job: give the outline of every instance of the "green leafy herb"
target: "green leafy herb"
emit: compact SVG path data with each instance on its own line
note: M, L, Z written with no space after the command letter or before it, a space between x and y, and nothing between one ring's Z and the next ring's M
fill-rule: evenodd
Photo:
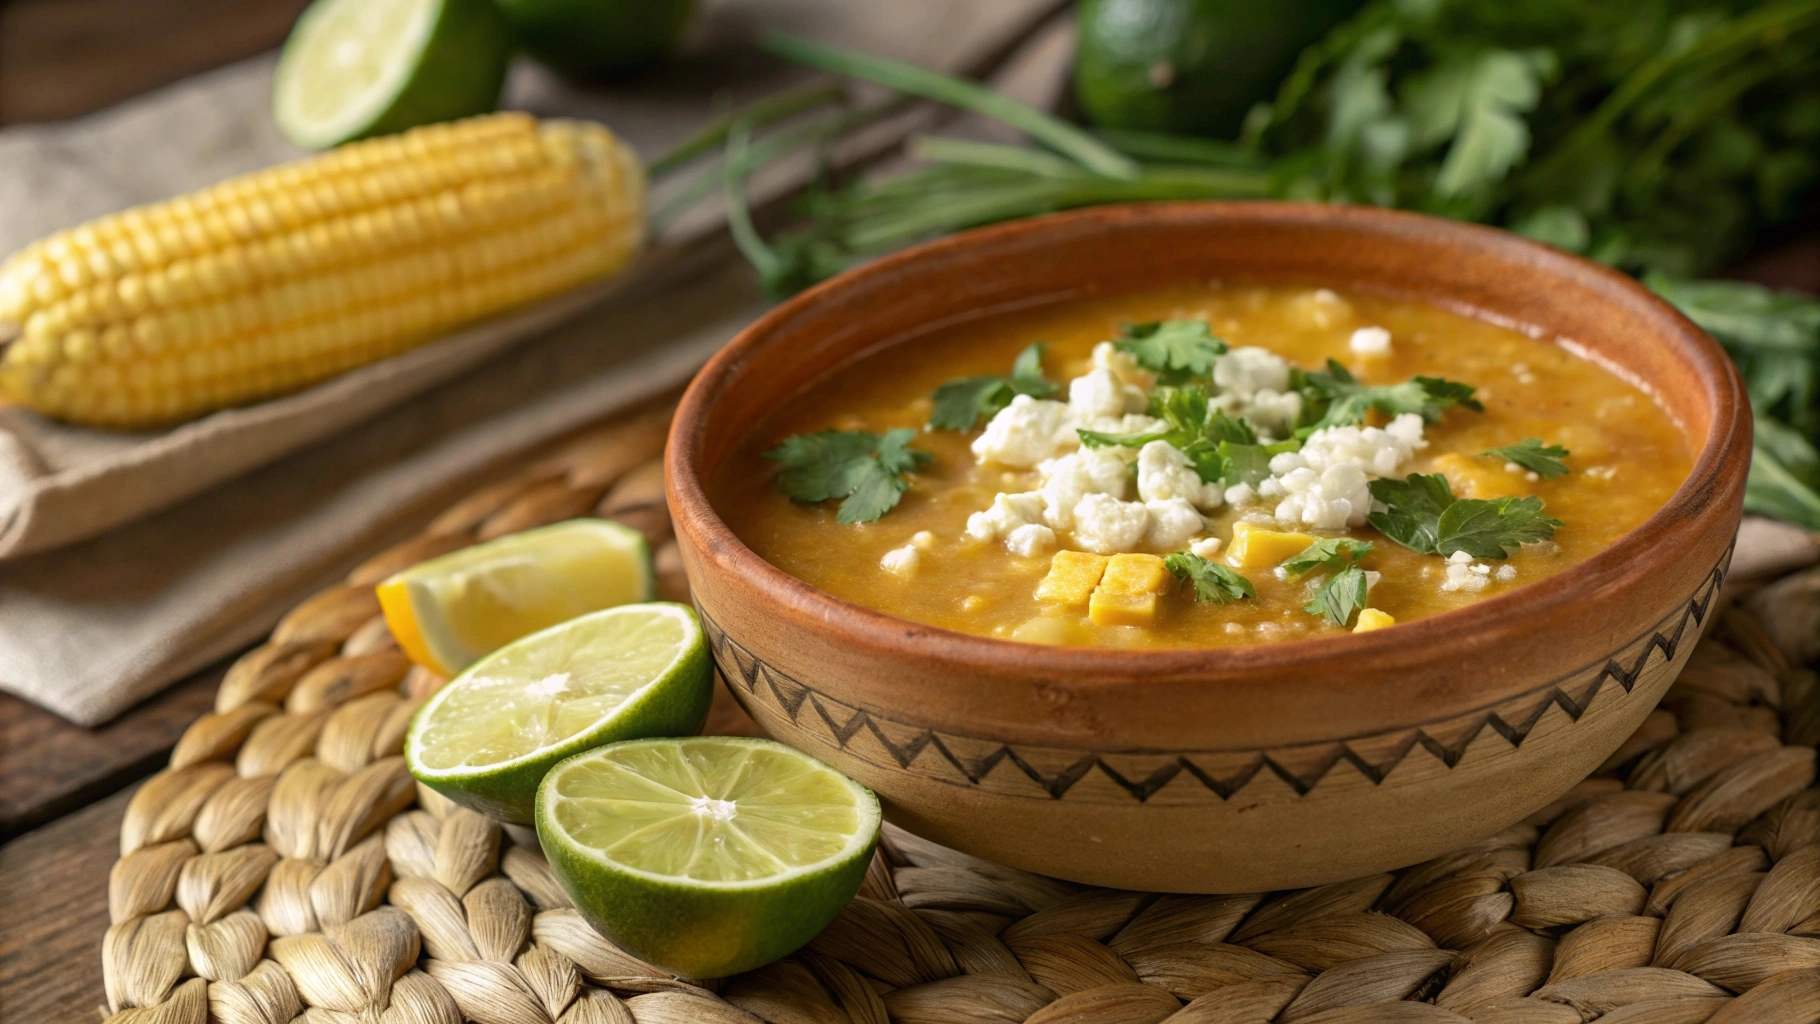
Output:
M1177 387L1160 387L1152 393L1149 411L1153 417L1164 421L1164 429L1137 434L1119 435L1083 430L1077 432L1086 447L1116 446L1138 448L1157 440L1166 441L1186 455L1204 483L1224 480L1229 485L1244 483L1255 484L1269 475L1268 460L1277 453L1298 450L1302 442L1294 439L1263 446L1251 424L1210 406L1205 385L1193 384Z
M1304 611L1323 617L1336 626L1345 627L1357 613L1366 607L1368 587L1366 574L1359 566L1353 565L1331 576L1318 588L1310 602L1304 606Z
M1387 511L1370 514L1368 522L1392 540L1419 553L1447 556L1461 550L1476 558L1503 559L1523 544L1548 540L1562 523L1544 514L1544 503L1537 497L1482 499L1455 499L1444 476L1415 474L1401 481L1387 479L1370 482L1372 497L1388 506Z
M1659 274L1648 277L1647 283L1720 341L1738 364L1756 413L1755 440L1745 498L1745 509L1820 531L1820 454L1813 442L1820 437L1820 299L1733 281L1684 282Z
M1537 438L1525 438L1517 444L1486 450L1483 454L1516 464L1544 479L1554 479L1567 473L1568 469L1563 461L1571 452L1558 445L1550 445Z
M1255 588L1248 579L1229 568L1190 552L1177 552L1165 556L1164 565L1171 574L1192 584L1196 601L1222 603L1256 597Z
M1228 350L1225 342L1212 334L1204 320L1174 320L1125 325L1114 344L1116 348L1131 355L1140 366L1158 375L1160 384L1181 384L1196 379L1210 379L1215 358Z
M1316 570L1334 571L1342 569L1361 559L1374 548L1372 542L1341 538L1320 538L1303 551L1281 563L1279 567L1289 576L1294 577Z
M1010 404L1015 396L1021 394L1041 399L1057 393L1058 386L1044 376L1042 368L1043 344L1037 343L1023 349L1016 358L1010 376L979 376L956 379L943 384L935 390L929 424L932 428L950 430L972 430L981 420L988 419Z
M842 524L874 522L895 506L909 485L906 475L931 460L931 454L907 447L917 432L906 427L878 434L861 431L827 430L790 436L763 455L780 465L775 481L781 493L795 502L816 503L837 498L843 499L836 518Z
M1476 411L1483 411L1483 407L1473 396L1475 387L1439 378L1420 376L1396 385L1380 386L1362 384L1342 365L1330 358L1324 371L1298 371L1297 384L1306 398L1313 427L1320 427L1361 424L1370 410L1391 416L1407 413L1419 414L1428 423L1437 422L1446 409L1458 405Z

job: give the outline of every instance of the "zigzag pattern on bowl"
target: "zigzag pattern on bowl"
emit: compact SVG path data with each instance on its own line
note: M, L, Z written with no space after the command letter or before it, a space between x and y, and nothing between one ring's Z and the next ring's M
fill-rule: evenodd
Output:
M1618 685L1612 700L1643 699L1653 706L1687 654L1724 581L1730 550L1678 609L1601 660L1512 698L1472 711L1385 732L1270 750L1104 751L1018 746L900 723L878 713L841 702L765 662L727 634L705 611L701 615L719 674L746 710L775 734L787 723L807 745L829 747L882 768L907 770L929 779L1023 797L1184 802L1230 799L1254 784L1277 780L1296 796L1305 796L1344 762L1368 785L1380 785L1408 763L1417 748L1432 756L1428 768L1453 769L1477 743L1518 747L1546 724L1563 729L1580 720L1612 682Z

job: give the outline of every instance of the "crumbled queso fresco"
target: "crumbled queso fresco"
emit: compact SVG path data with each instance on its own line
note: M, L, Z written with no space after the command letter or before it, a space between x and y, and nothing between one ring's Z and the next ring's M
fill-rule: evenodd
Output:
M1202 481L1187 456L1164 440L1152 440L1141 448L1081 446L1078 430L1138 435L1162 429L1163 422L1143 414L1153 380L1129 356L1102 342L1093 351L1090 372L1069 382L1067 402L1018 396L992 419L971 446L976 461L1037 472L1035 489L997 494L991 506L968 518L966 536L980 542L1000 542L1014 555L1036 558L1060 546L1101 554L1186 548L1204 556L1218 550L1219 540L1206 535L1205 515L1226 506L1256 510L1256 517L1287 526L1333 531L1363 525L1372 508L1369 480L1394 475L1424 446L1422 417L1403 413L1384 427L1333 426L1310 434L1300 451L1273 456L1269 476L1253 485ZM1277 440L1301 413L1302 396L1289 388L1290 364L1267 349L1242 346L1216 358L1209 404L1250 422L1265 443Z

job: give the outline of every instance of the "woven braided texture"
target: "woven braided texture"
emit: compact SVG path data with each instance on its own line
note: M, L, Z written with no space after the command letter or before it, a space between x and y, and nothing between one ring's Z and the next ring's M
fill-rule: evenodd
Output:
M888 828L861 895L803 952L746 976L701 985L672 978L591 932L555 884L534 840L416 787L399 756L409 714L442 681L411 666L390 642L371 585L412 562L485 538L592 512L632 524L653 540L668 597L683 586L660 490L663 413L645 414L586 435L450 508L420 536L374 558L337 586L304 602L224 678L214 712L197 721L125 811L102 958L111 1020L124 1024L338 1024L342 1022L526 1024L974 1024L1359 1024L1474 1021L1484 1024L1813 1024L1820 1021L1820 793L1815 782L1813 674L1793 667L1757 620L1733 611L1703 643L1660 707L1596 776L1531 821L1451 855L1401 871L1290 893L1195 897L1094 890L986 863Z

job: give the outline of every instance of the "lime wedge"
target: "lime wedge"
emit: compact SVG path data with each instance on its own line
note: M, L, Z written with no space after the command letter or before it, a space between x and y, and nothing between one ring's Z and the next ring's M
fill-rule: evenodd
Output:
M512 45L509 28L492 0L315 0L298 20L284 46L274 78L274 116L281 131L298 146L318 150L359 138L491 111L497 103Z
M806 755L768 740L718 736L621 742L569 758L551 770L538 790L535 825L553 872L584 917L607 938L654 965L689 978L723 977L767 964L799 948L826 927L860 888L875 846L881 818L878 800L870 790Z
M508 535L420 563L383 581L376 590L391 633L412 660L444 676L452 676L486 654L520 638L582 614L622 604L650 600L654 595L654 576L646 542L640 533L620 524L598 519L578 519Z
M436 693L415 715L404 745L407 765L417 779L456 802L509 822L530 823L538 784L550 767L567 756L621 739L692 734L702 728L712 695L712 672L699 621L691 609L678 604L652 603L616 607L579 618L524 638L482 659Z

